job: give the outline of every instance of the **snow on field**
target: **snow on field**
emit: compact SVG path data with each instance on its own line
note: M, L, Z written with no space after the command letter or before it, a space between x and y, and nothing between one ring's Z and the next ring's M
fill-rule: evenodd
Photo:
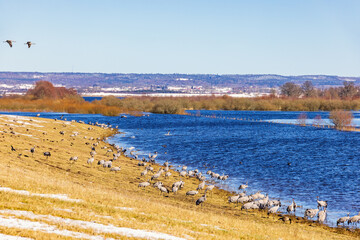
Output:
M98 240L102 240L105 239L101 236L93 236L83 233L66 230L63 230L59 229L55 226L44 223L20 219L12 217L7 217L0 215L0 226L2 226L10 228L27 229L28 230L37 231L54 234L64 236L83 239Z
M22 190L16 190L11 188L5 187L0 187L0 191L14 193L22 195L31 196L36 196L46 198L50 198L57 199L65 201L74 202L81 202L84 200L78 199L73 199L69 198L66 194L48 194L32 193L28 192L30 191Z
M105 233L116 234L125 236L130 237L150 239L180 240L184 240L185 239L174 236L168 234L150 231L145 230L141 230L123 227L118 227L111 225L106 225L87 221L68 219L70 218L63 218L50 215L41 215L35 214L30 211L8 210L0 210L0 214L7 214L14 215L20 217L24 217L29 218L33 220L43 220L51 222L60 224L63 226L67 225L70 226L93 230L98 233Z
M71 213L74 212L72 209L64 209L58 208L54 208L54 210L58 211L62 211Z
M123 207L115 207L113 208L127 211L133 211L134 209L135 208Z
M17 120L29 121L41 123L39 122L46 122L46 121L35 119L33 119L28 117L22 116L13 115L1 114L0 117L5 117Z
M32 240L32 238L27 238L18 236L14 236L2 234L0 232L0 239L5 240Z

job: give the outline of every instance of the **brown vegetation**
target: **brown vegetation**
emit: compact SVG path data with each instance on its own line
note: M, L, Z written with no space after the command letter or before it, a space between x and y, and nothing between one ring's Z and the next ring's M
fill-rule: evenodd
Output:
M108 96L91 103L85 101L72 89L68 89L61 87L55 87L49 82L41 81L36 83L35 88L28 91L26 95L22 97L5 97L0 100L0 109L8 111L51 111L75 113L96 113L111 116L115 116L120 113L139 112L148 112L164 114L184 114L186 110L233 110L266 111L330 111L343 109L344 110L359 110L360 106L359 89L351 83L345 82L343 87L321 90L314 88L311 82L306 82L301 86L291 83L284 84L281 89L282 97L276 97L275 94L266 97L248 98L233 98L226 95L219 97L211 96L203 97L129 97L122 99L117 98L113 96Z
M36 83L34 88L29 90L24 96L8 96L0 99L0 110L9 111L27 111L31 112L36 111L43 111L48 112L52 111L57 112L77 113L90 114L100 114L108 116L117 116L122 112L118 107L112 106L108 106L86 102L74 89L69 89L62 87L54 87L50 82L40 81Z
M336 129L340 129L340 130L348 128L351 128L351 125L353 117L352 113L349 111L339 110L335 110L330 112L330 118Z
M306 113L301 113L297 118L297 123L302 126L305 126L306 125L307 115Z
M170 114L180 114L184 113L184 110L228 110L273 111L330 111L338 109L353 110L358 110L360 107L360 99L350 99L344 100L338 99L334 100L318 98L301 98L297 99L289 98L266 97L250 98L233 98L228 96L218 97L213 96L205 97L131 97L120 99L110 96L94 102L92 103L119 107L123 112L134 111L139 111Z
M38 81L33 89L28 90L25 96L28 97L35 99L61 99L75 97L80 97L77 93L75 89L71 88L59 87L54 87L53 84L47 81Z

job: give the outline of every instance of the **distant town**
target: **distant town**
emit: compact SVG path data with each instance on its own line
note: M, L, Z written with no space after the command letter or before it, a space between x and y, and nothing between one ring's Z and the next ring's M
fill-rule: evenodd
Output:
M109 95L120 96L145 95L150 96L196 96L219 95L229 95L235 97L250 97L266 95L279 92L279 87L288 82L292 82L298 84L302 84L307 81L311 81L315 87L322 89L330 87L337 87L342 86L344 81L348 81L352 82L356 85L360 85L360 77L347 77L320 75L286 76L266 74L260 75L226 75L204 74L128 74L82 73L51 73L29 72L0 72L0 95L6 95L23 94L29 89L33 87L35 82L41 80L50 81L56 86L63 86L69 88L74 88L83 96L105 96Z

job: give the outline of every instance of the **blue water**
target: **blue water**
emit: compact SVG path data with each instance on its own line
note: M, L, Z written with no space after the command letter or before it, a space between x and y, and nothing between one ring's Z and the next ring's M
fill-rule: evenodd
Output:
M119 126L120 131L125 133L114 136L109 141L125 147L133 146L142 154L146 155L150 152L159 151L158 161L162 162L168 160L174 165L186 165L193 169L197 168L202 171L210 170L230 175L226 187L234 191L241 183L249 182L248 194L261 190L272 198L280 198L284 206L280 209L284 211L292 198L303 207L296 212L302 216L305 208L317 208L316 197L320 195L320 199L328 201L328 224L333 226L338 217L346 216L347 212L356 215L360 210L360 177L360 161L358 149L360 145L360 132L342 132L326 128L304 127L273 123L268 121L285 122L295 122L300 112L262 112L240 111L200 111L202 115L216 116L216 118L174 115L165 115L151 114L147 117L137 117L129 116L125 118L96 115L72 114L63 114L69 120L79 120L106 123ZM326 123L328 116L327 112L307 113L308 118L312 119L319 114ZM219 118L219 117L252 119L265 120L265 122L243 121ZM58 118L63 113L41 113L41 117L52 118ZM355 124L360 123L360 112L354 112ZM36 113L11 113L35 117ZM170 130L170 136L165 135Z
M84 100L88 102L91 102L95 100L100 100L104 97L100 96L96 96L98 97L83 97ZM118 97L119 99L123 99L125 97Z
M83 97L84 100L88 102L91 102L95 100L100 100L104 97Z

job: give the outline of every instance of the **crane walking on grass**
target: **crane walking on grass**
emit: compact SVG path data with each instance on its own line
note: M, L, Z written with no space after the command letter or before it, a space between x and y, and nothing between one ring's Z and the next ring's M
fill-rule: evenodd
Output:
M30 149L30 151L32 155L32 157L35 151L35 144L34 147Z
M203 204L206 200L206 191L205 194L196 201L196 205L201 205L202 208Z

